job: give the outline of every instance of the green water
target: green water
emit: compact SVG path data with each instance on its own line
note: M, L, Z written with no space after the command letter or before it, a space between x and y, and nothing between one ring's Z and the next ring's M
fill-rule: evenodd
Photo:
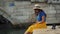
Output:
M0 34L24 34L25 30L26 29L11 29L7 30L0 30Z

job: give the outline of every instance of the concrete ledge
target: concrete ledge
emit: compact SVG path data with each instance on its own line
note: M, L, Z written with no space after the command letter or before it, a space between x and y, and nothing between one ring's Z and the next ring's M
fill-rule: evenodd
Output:
M47 29L49 28L45 29L37 29L33 31L33 34L55 34L59 33L60 34L60 29L55 29L57 30Z

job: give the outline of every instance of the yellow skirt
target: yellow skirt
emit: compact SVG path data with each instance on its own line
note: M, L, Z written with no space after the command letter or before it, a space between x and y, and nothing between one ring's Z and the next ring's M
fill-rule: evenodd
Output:
M42 22L44 23L36 23L30 26L26 31L27 32L33 32L33 30L40 29L46 29L47 27L46 22Z

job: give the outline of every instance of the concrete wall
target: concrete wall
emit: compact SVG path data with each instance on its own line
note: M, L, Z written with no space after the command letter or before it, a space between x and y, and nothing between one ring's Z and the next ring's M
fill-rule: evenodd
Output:
M46 2L46 0L31 0L31 2Z
M48 0L48 3L60 3L60 0Z
M6 3L7 6L6 6L6 12L11 15L11 17L14 22L19 24L19 23L29 23L29 22L34 22L35 21L35 17L33 17L34 16L34 10L32 9L34 5L34 4L31 4L30 2L24 1L23 2L16 2L16 1L14 2L15 6L13 6L11 7L9 6L9 2L8 3ZM57 15L59 16L60 14L58 14L60 10L58 10L57 11L55 10L56 7L53 6L53 5L49 5L44 3L39 3L42 8L47 13L47 23L60 23L59 20L60 20L60 17L59 18L57 17ZM59 5L58 5L59 6ZM57 13L57 14L56 13ZM58 19L57 18L58 18Z

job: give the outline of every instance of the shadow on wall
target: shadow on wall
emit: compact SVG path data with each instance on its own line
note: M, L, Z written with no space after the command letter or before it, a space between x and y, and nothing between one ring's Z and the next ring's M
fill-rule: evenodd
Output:
M7 29L12 27L12 25L10 21L6 18L1 15L0 16L0 29Z

